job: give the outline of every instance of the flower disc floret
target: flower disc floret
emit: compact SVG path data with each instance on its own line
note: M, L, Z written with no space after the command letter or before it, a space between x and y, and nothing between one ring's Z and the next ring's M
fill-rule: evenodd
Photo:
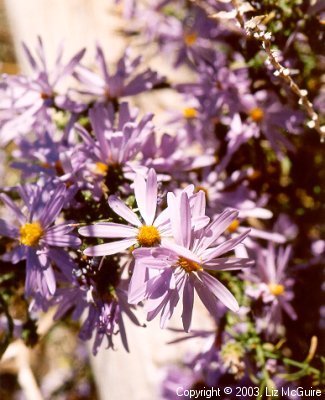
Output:
M95 166L95 170L97 174L106 176L108 169L108 165L102 162L96 162Z
M24 245L31 247L37 246L43 234L43 229L40 223L36 221L31 223L26 223L20 227L20 242Z
M184 36L184 41L186 45L190 47L191 46L195 44L197 40L198 36L195 32L189 32L191 33L186 33Z
M237 219L235 219L235 220L231 222L231 223L228 227L227 229L229 233L233 233L236 232L240 224L239 220Z
M183 114L186 119L191 119L196 118L198 113L196 109L192 107L188 107L184 109L183 110Z
M140 246L147 247L152 247L160 244L161 243L161 239L160 234L157 228L153 226L149 226L143 225L143 226L139 228L139 231L137 236L137 240Z
M184 270L188 273L194 272L197 271L203 271L203 269L201 265L195 262L184 257L179 257L177 262L176 265Z
M285 290L285 287L283 285L274 283L270 283L268 286L270 291L272 295L276 296L280 296L280 295L284 294Z
M261 122L264 118L264 111L259 107L255 107L249 111L249 115L252 119L253 121L257 122Z

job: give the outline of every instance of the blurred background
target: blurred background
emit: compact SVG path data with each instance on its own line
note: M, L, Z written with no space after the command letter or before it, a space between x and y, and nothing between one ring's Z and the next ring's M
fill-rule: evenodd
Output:
M188 348L188 343L177 344L177 353L174 346L166 346L167 342L175 338L175 334L166 330L162 331L157 320L144 330L140 330L131 323L126 322L131 351L130 355L121 348L117 351L100 351L96 358L91 355L91 341L88 346L77 339L78 329L61 323L53 325L51 313L44 316L37 326L28 326L29 344L36 342L36 335L42 336L40 343L31 348L19 341L10 345L0 363L0 400L25 399L30 400L51 399L125 399L132 393L132 400L151 400L158 397L158 383L161 379L161 366L180 361ZM60 42L64 41L64 54L67 59L84 47L88 48L83 61L83 65L93 66L95 43L100 43L108 59L109 64L114 64L128 45L134 53L138 52L135 38L121 34L127 20L123 16L122 4L112 0L0 0L0 73L15 74L19 72L28 73L28 65L21 46L22 41L33 48L38 34L42 37L49 63L53 62ZM169 108L179 108L178 94L168 89L158 94L152 93L137 96L135 105L141 109L155 113L155 124L159 126L160 111ZM146 63L166 76L172 76L172 81L184 80L191 72L180 67L176 72L168 63L162 63L160 58L151 54L147 47ZM212 322L203 306L196 314L193 325L200 329L211 328ZM0 180L2 184L14 184L17 179L13 170L4 166ZM19 302L21 294L18 294L14 312L22 312ZM173 319L173 326L179 326L180 317L176 315ZM193 339L189 346L193 346L202 339ZM146 57L141 47L141 54ZM34 330L35 339L31 334Z
M25 342L33 347L28 347L21 341L16 341L9 346L0 363L0 400L19 399L35 400L44 399L95 399L104 400L127 399L132 393L132 400L150 400L158 398L158 385L164 365L176 363L182 359L188 347L201 346L194 340L171 347L165 344L175 337L171 331L161 330L157 321L153 321L146 329L141 330L130 324L126 324L132 354L127 353L117 345L119 351L101 350L95 358L91 354L91 343L87 344L78 340L78 326L61 322L54 325L52 321L53 311L42 317L37 327L32 320L28 320L22 330ZM146 60L146 64L163 74L172 82L186 81L192 72L187 69L180 68L176 71L158 55L152 56L149 45L145 48L138 46L137 38L131 35L125 36L122 32L128 22L123 16L123 2L111 0L0 0L0 73L15 74L20 71L28 73L28 66L22 52L21 41L25 42L33 49L38 34L42 36L49 62L53 61L59 44L63 40L66 60L83 47L88 48L83 64L93 67L94 46L97 41L103 48L110 64L114 64L127 46L131 46L133 52L141 51ZM312 171L321 171L320 162L313 161L320 152L318 137L308 131L304 137L295 139L299 146L294 161L292 177L300 186L292 185L278 194L279 202L286 202L288 208L303 210L304 215L296 214L305 231L312 231L312 226L318 224L320 219L320 204L312 203L305 188L312 192L314 180L321 179ZM321 269L301 271L297 287L296 303L301 306L299 335L297 335L297 326L292 323L289 340L299 354L314 332L318 314L320 295L315 283L321 281ZM136 96L135 105L141 109L155 113L155 124L159 127L160 111L180 108L182 104L174 91L166 89L158 93L147 93ZM194 313L193 328L207 329L212 322L203 307ZM0 151L0 184L14 182L13 172L3 165ZM11 313L19 319L26 311L21 301L23 292L17 294ZM268 166L271 184L277 187L279 179L276 162ZM179 318L176 314L171 324L176 327ZM299 243L302 256L305 248L303 243ZM32 346L37 340L38 334L42 339L36 346ZM239 156L236 162L242 163Z

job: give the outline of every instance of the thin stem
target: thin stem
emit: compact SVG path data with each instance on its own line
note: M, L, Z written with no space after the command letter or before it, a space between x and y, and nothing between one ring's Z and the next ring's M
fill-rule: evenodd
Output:
M325 142L325 126L321 126L320 119L314 108L312 103L309 100L307 96L308 94L307 90L301 89L299 87L290 75L290 71L280 63L271 47L271 33L265 33L258 28L258 24L252 28L248 29L247 25L245 22L244 17L239 8L237 0L230 0L236 12L236 19L240 25L245 31L248 36L253 38L261 43L263 48L267 55L269 61L275 70L274 74L287 84L292 92L300 98L298 102L302 107L310 119L310 120L307 124L308 127L313 128L320 134L321 142Z

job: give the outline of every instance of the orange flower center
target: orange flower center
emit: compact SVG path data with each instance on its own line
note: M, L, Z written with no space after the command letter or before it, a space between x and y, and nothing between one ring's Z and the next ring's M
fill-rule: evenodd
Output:
M100 175L104 175L104 177L107 173L108 169L108 165L102 162L96 162L95 167L95 172Z
M197 271L202 271L203 269L201 265L195 262L184 257L179 257L177 262L176 265L176 266L180 267L186 271L188 273L194 272Z
M183 116L187 119L192 119L197 117L197 110L195 108L187 107L189 108L184 108L183 111Z
M20 229L20 242L25 245L31 247L38 245L39 241L41 238L43 234L43 229L40 223L38 222L33 222L31 223L27 223L21 226Z
M198 35L194 32L190 32L184 35L184 41L187 46L191 46L196 43Z
M239 223L240 224L238 219L235 219L228 227L227 229L229 233L234 233L237 229L239 227Z
M283 294L285 291L285 287L283 285L274 283L270 283L268 286L271 293L272 294L275 296L279 296Z
M155 246L160 244L161 240L160 234L157 228L153 226L147 226L145 225L140 228L139 229L137 237L137 240L140 246L146 247L150 247Z
M255 107L249 111L249 115L252 119L253 121L258 122L262 121L264 118L264 111L259 107Z

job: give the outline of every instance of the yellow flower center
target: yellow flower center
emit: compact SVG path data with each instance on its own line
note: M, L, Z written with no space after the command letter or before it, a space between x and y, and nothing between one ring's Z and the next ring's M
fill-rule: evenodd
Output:
M262 121L264 118L264 112L261 108L257 107L255 107L249 111L249 115L252 119L253 121L258 122Z
M268 286L271 293L272 294L275 296L279 296L283 294L285 291L285 287L283 285L274 283L270 283Z
M228 227L227 229L229 233L234 233L237 229L239 227L239 223L240 224L238 219L235 219Z
M107 173L108 169L108 165L102 162L96 162L95 167L95 172L100 175L104 175L104 177Z
M31 223L27 223L21 226L20 229L20 241L23 245L30 246L30 247L38 245L39 241L43 234L43 229L39 222L33 222Z
M201 265L195 262L184 257L179 257L177 262L176 265L176 266L180 267L186 271L188 273L194 272L197 271L202 271L203 269Z
M189 108L184 108L183 111L183 116L187 119L192 119L196 117L197 117L197 110L195 108L187 107Z
M191 46L196 43L198 35L197 37L197 34L195 32L191 32L184 35L184 41L187 46Z
M160 244L161 240L160 234L157 228L153 226L147 226L145 225L140 228L139 229L137 237L137 240L140 246L146 247L150 247L155 246Z

